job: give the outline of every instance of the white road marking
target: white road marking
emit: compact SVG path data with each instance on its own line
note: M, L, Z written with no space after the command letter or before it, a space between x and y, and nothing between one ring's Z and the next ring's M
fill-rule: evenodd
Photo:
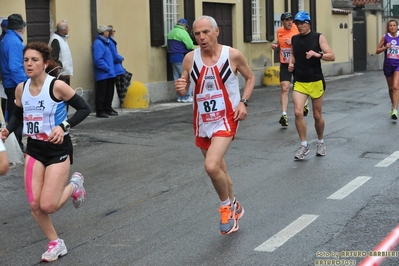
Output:
M256 248L255 247L255 251L263 251L272 252L276 249L281 246L287 241L298 233L305 228L311 223L319 216L317 215L307 215L305 214L300 217L282 230L278 233L270 238L262 244Z
M365 176L359 176L340 189L326 199L332 199L339 200L344 198L347 196L362 185L370 179L371 179L371 177Z
M395 151L395 152L385 159L379 163L374 166L376 167L386 167L395 162L395 161L399 159L399 151Z

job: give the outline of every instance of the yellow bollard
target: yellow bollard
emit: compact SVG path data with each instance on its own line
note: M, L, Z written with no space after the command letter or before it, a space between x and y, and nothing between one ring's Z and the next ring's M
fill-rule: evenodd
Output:
M279 74L280 76L280 71L279 67L275 66L271 66L267 68L266 68L264 72L263 83L265 85L280 85L280 81Z
M145 85L142 83L138 81L134 81L129 87L127 91L126 96L123 103L123 107L132 109L139 108L148 108L149 106L149 102L148 91Z

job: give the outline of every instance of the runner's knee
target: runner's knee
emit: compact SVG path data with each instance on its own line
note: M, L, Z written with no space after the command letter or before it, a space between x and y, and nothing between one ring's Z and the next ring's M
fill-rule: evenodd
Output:
M221 170L220 164L214 161L209 160L205 160L204 166L207 173L211 178Z

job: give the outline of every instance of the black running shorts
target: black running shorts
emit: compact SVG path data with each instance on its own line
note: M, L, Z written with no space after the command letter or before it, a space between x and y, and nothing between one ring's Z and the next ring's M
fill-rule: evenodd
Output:
M26 153L30 156L39 161L45 166L57 163L64 162L67 158L69 154L70 160L70 164L74 163L73 162L73 148L71 139L68 133L67 135L64 136L63 144L54 144L49 142L38 140L33 139L28 137L27 144Z
M280 63L280 82L284 81L288 81L291 82L292 78L292 72L289 72L288 69L288 64L282 63Z

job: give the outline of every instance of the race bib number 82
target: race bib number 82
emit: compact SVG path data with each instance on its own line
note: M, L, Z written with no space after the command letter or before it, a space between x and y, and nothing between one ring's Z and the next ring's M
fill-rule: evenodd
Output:
M201 116L203 122L213 122L217 121L221 119L225 116L226 111L223 93L221 90L216 90L218 91L203 93L205 94L197 94L196 98L197 102L198 110Z

